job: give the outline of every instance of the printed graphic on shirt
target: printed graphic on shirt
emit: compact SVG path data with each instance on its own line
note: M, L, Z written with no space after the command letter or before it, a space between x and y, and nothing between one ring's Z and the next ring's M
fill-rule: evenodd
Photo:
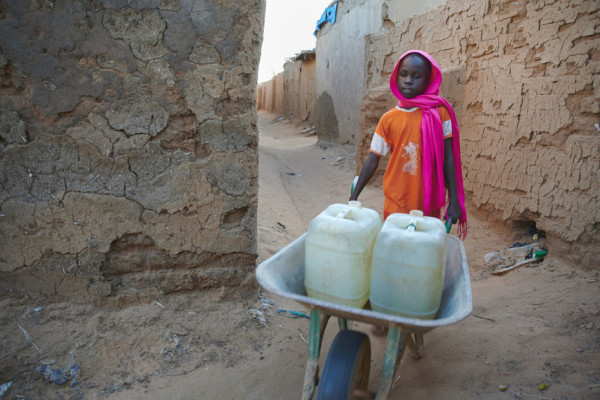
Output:
M411 142L406 146L404 146L403 150L402 159L408 159L405 164L403 168L403 172L407 172L411 175L417 175L418 171L418 167L419 163L418 156L420 153L419 146L421 145Z

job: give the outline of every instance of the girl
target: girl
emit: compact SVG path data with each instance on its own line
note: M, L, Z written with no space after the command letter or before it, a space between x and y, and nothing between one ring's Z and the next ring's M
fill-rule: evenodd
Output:
M356 200L377 169L381 157L390 154L390 159L383 179L384 201L384 218L393 213L407 213L414 209L422 210L425 215L440 217L444 215L447 190L449 203L445 211L446 218L453 223L458 222L458 234L463 240L466 235L466 216L460 152L459 131L454 112L448 101L438 95L442 80L441 69L432 57L423 51L411 50L402 55L395 67L390 78L390 89L399 101L397 106L383 115L378 124L371 144L370 153L362 169L350 200Z

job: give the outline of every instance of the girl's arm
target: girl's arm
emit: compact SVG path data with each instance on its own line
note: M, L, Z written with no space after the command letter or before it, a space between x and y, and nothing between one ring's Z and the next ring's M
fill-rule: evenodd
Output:
M350 201L357 200L358 196L377 170L380 160L380 156L372 152L370 152L368 157L360 173L359 178L352 194L351 193Z
M444 160L444 175L448 186L449 194L449 204L447 212L447 215L451 220L453 224L457 222L461 216L462 212L458 200L456 178L456 174L453 151L452 148L452 137L444 140L445 151Z

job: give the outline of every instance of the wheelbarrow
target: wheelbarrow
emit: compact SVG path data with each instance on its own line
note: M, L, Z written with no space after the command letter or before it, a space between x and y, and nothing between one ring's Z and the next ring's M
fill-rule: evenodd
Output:
M307 296L304 285L305 233L259 265L256 271L257 280L264 289L277 295L297 301L310 310L310 325L308 357L303 385L302 400L312 399L317 390L317 400L344 399L371 399L380 400L388 398L397 369L406 347L410 347L416 357L420 358L423 345L423 334L437 327L451 325L467 317L472 312L472 296L469 271L463 243L456 237L447 234L446 268L441 303L435 318L431 320L424 320L371 311L369 305L362 309L341 305ZM367 391L371 360L369 337L361 332L351 330L352 320L388 328L382 374L378 390L374 397ZM319 378L319 355L326 326L331 316L336 316L340 330L332 343Z

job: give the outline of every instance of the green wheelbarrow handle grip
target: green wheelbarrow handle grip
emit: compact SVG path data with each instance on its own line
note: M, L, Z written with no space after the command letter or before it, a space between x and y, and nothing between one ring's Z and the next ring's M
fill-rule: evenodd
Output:
M451 228L452 224L452 218L449 218L447 219L445 224L447 233L450 233Z

